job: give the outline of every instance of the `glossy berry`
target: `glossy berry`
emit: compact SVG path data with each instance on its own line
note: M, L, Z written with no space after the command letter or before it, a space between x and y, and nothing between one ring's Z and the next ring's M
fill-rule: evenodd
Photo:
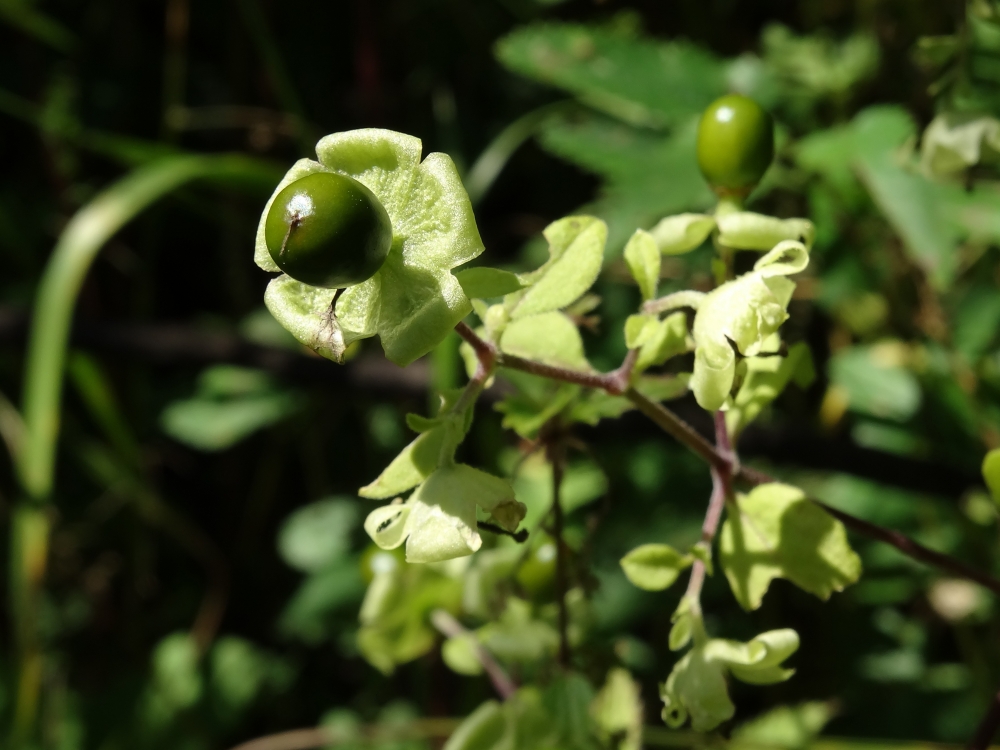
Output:
M326 172L316 172L293 182L278 193L268 212L265 225L265 241L271 257L281 270L294 279L313 286L328 288L343 288L363 282L375 274L385 261L392 242L392 229L388 215L376 196L366 187L352 177Z
M720 97L706 109L699 124L697 146L698 163L704 177L716 192L722 195L744 195L750 192L768 169L774 154L774 129L772 116L753 100L740 95L733 94Z

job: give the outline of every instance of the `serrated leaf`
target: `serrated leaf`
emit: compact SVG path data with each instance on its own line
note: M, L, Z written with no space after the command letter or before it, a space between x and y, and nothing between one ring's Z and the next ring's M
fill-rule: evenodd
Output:
M739 250L769 251L783 241L794 240L804 245L807 251L811 248L815 235L815 228L812 222L806 219L782 219L750 212L736 212L717 217L719 232L718 238L721 245Z
M651 234L638 228L624 248L624 258L632 275L639 287L644 300L649 300L655 297L658 288L662 258L656 242Z
M787 356L758 356L746 360L747 370L739 390L733 400L733 404L726 413L727 428L732 436L737 436L760 415L763 409L777 398L791 381L802 387L808 387L815 375L811 353L806 343L800 342L789 348ZM773 342L776 351L781 342L776 335ZM770 351L769 346L765 343L764 352Z
M620 563L627 578L637 587L650 591L659 591L670 587L676 580L682 571L691 565L693 561L690 555L683 555L671 546L664 544L644 544L634 549L622 558Z
M403 449L375 481L359 489L359 496L370 499L387 499L398 495L416 486L423 481L437 468L447 431L442 426L423 433Z
M650 227L663 216L681 211L708 208L717 200L708 187L698 168L695 153L697 115L693 113L690 120L666 136L639 130L603 118L582 116L564 120L554 119L545 125L540 135L541 144L549 151L603 178L602 189L596 201L581 209L605 219L609 226L608 253L617 253L636 227Z
M601 220L588 216L570 216L552 223L544 231L544 235L549 244L550 258L542 267L521 277L522 282L531 285L519 298L511 313L511 318L516 319L556 310L566 307L583 295L593 284L600 272L604 257L604 248L607 237L607 225Z
M483 267L477 267L458 271L454 275L469 299L487 299L499 297L521 290L524 286L516 274L498 269Z
M549 312L527 317L517 318L507 325L500 340L500 348L504 352L547 364L582 370L592 369L585 356L582 339L576 325L562 312Z
M570 91L586 103L625 121L637 124L669 124L699 112L726 89L725 68L711 53L686 42L663 42L614 33L603 27L549 23L529 26L514 31L497 44L497 56L505 66L528 77Z
M393 245L383 267L369 280L346 290L338 301L335 321L328 311L334 290L318 290L280 277L270 284L265 300L272 313L300 342L339 362L346 346L357 339L378 334L388 358L400 365L407 364L436 346L471 309L469 301L450 269L476 258L484 250L469 201L452 160L444 154L432 153L420 162L421 144L418 139L388 130L366 129L328 135L316 145L319 162L299 161L279 185L279 190L297 178L314 171L330 171L351 176L369 188L385 207L393 228ZM264 270L277 271L267 252L263 233L267 207L258 228L255 259Z
M663 255L679 255L687 253L699 247L709 237L716 226L716 218L707 214L684 213L663 218L649 231Z
M745 610L757 610L772 580L781 577L824 600L857 580L861 573L861 561L849 545L843 525L809 500L799 488L777 483L758 486L748 494L737 499L735 511L730 510L720 535L719 552L720 560L735 597Z

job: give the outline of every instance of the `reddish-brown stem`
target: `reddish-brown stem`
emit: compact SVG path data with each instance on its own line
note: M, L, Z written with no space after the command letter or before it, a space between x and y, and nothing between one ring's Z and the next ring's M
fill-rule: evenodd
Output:
M635 404L638 409L666 432L674 437L715 469L730 473L733 480L740 480L754 486L777 481L764 473L735 463L731 456L725 455L683 420L662 404L652 401L634 389L626 386L623 390L612 390L619 385L623 368L607 374L591 374L550 366L500 354L496 347L483 340L461 322L456 328L461 336L479 353L492 357L498 365L546 376L555 379L603 389L623 395ZM977 583L1000 595L1000 580L975 569L948 555L926 548L899 532L873 524L819 502L811 500L855 532L893 546L909 557L957 576Z
M713 484L713 488L703 524L701 538L701 542L708 546L709 552L719 526L725 504L733 495L731 474L729 466L721 467L712 466L710 470ZM721 455L730 457L730 466L736 462L736 456L731 443L723 412L715 412L716 448ZM701 560L696 560L693 564L686 595L693 606L697 606L706 573L705 563Z
M475 656L486 673L498 694L504 701L510 698L517 690L517 685L483 645L476 643L474 647ZM452 638L467 635L469 631L447 611L439 609L431 613L431 621L437 630L447 637Z

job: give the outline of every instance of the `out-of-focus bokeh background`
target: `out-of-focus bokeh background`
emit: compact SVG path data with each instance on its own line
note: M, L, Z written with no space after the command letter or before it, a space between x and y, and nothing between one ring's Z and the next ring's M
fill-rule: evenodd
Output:
M359 608L371 575L369 540L359 525L371 506L355 496L411 438L404 415L428 412L437 391L463 382L456 338L404 371L387 362L373 338L342 368L309 355L274 322L261 303L268 276L251 262L259 210L284 170L326 133L363 127L399 129L454 157L472 197L490 265L523 271L544 256L540 229L576 209L594 213L610 223L609 259L585 338L592 362L610 370L625 353L620 326L639 298L619 256L626 237L666 215L713 204L693 160L693 125L701 108L728 89L748 93L770 108L779 123L779 156L751 207L782 216L809 216L819 228L812 266L797 292L789 338L811 344L818 378L807 390L792 388L743 439L742 454L829 502L991 571L998 571L998 509L982 487L977 468L986 449L1000 444L1000 205L994 132L973 165L936 162L922 133L937 113L1000 115L1000 28L993 3L981 0L563 0L5 0L0 15L0 392L19 401L29 314L43 268L67 220L108 184L143 165L192 153L240 152L260 161L254 180L184 186L143 212L106 245L86 279L77 309L62 413L48 579L38 626L45 650L41 712L45 748L208 750L295 727L427 727L427 717L461 718L492 694L486 678L455 675L443 661L425 615L461 589L406 603L391 641L401 664L376 669L358 652ZM983 590L911 562L889 548L856 538L866 569L861 583L823 603L779 581L761 611L742 613L719 575L709 581L704 596L712 630L733 638L791 624L803 636L793 681L765 689L733 686L743 736L795 747L820 728L840 738L966 741L1000 682L1000 628L994 600ZM578 433L591 452L570 469L579 580L595 605L577 660L599 680L610 664L625 664L643 684L648 725L660 725L656 686L674 663L665 641L679 592L643 593L625 581L616 560L639 542L696 540L711 482L699 462L633 414ZM501 473L518 464L520 443L486 402L463 450L469 463ZM665 289L710 286L709 251L664 262ZM792 738L745 723L774 707L805 702ZM7 458L0 462L0 512L5 528L19 487ZM9 720L14 706L13 655L0 656L0 713ZM529 460L517 475L519 493L545 493L546 468ZM688 396L676 408L700 427L707 425ZM393 741L378 748L431 747L426 741ZM14 635L6 617L0 635L10 645Z

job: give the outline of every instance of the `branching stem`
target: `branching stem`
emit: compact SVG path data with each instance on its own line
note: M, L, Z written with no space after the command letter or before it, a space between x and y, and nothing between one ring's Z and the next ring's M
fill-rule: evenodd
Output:
M517 685L487 649L476 641L474 647L474 653L490 680L498 694L504 700L510 698L517 690ZM469 631L455 618L449 613L442 609L437 609L431 615L431 621L435 628L449 639L468 635Z
M674 437L716 470L730 474L732 481L741 481L753 486L776 481L773 477L737 463L731 451L720 450L663 404L652 401L628 385L635 356L632 352L620 368L610 373L590 373L546 365L501 353L496 346L482 339L464 323L459 323L456 329L460 336L471 345L482 363L491 362L497 366L524 371L562 381L605 390L613 395L623 395L635 404L638 409L666 432ZM909 557L959 577L976 582L1000 596L1000 580L970 566L951 556L924 547L900 532L873 524L813 499L813 501L854 532L891 545Z

